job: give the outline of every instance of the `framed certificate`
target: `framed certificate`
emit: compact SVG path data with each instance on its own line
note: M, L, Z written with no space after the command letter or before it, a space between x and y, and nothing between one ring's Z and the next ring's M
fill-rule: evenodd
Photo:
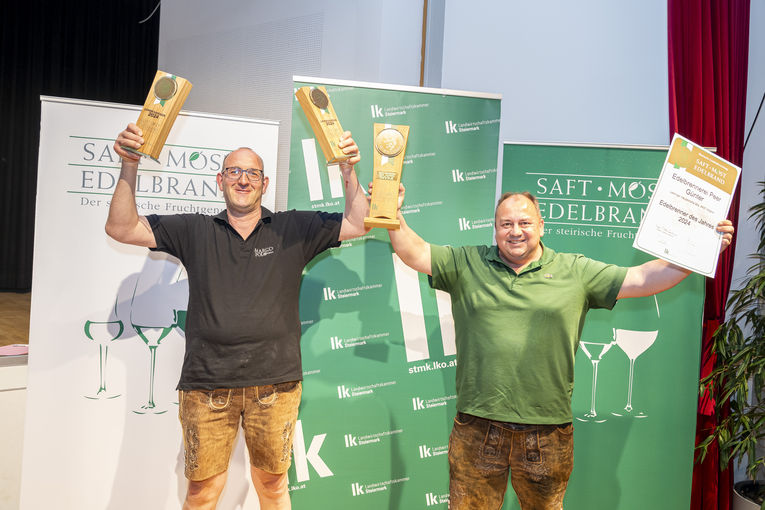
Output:
M714 276L718 259L722 235L716 231L717 223L726 218L741 169L680 135L675 134L656 186L638 230L633 246L638 249L682 267L710 277Z

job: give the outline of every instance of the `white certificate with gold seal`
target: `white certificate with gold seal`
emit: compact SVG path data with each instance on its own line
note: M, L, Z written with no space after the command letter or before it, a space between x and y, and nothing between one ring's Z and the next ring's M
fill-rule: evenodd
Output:
M684 268L711 277L715 274L722 237L716 230L717 223L726 218L734 191L740 176L740 168L679 135L675 134L659 178L638 230L633 247Z

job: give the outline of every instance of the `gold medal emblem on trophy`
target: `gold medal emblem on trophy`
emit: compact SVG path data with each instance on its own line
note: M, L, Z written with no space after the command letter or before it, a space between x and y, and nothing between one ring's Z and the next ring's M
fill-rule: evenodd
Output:
M320 86L316 87L305 86L298 89L295 94L306 116L328 164L338 163L349 159L352 155L345 154L338 146L343 130L338 120L334 109L325 88Z
M409 126L399 125L381 124L375 123L374 128L374 146L373 183L369 217L364 219L364 225L368 228L379 227L391 230L396 230L400 228L400 223L397 217L399 186L402 168L409 131Z
M178 114L192 87L191 83L183 78L158 70L156 74L143 108L136 123L141 130L144 144L137 149L123 146L125 150L148 157L159 164L159 156Z

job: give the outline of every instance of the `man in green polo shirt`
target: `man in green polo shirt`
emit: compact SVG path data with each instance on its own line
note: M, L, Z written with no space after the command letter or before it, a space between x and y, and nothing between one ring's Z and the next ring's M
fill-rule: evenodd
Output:
M691 272L658 259L630 268L606 264L577 254L559 253L541 243L545 227L536 198L528 192L503 194L495 212L496 246L448 247L428 244L409 228L399 210L400 229L389 231L394 251L409 267L430 275L431 287L451 293L457 351L457 410L449 448L450 510L501 509L509 475L523 510L561 509L566 486L573 467L573 431L571 406L575 356L587 311L592 308L612 308L620 298L649 296L667 290L683 280ZM731 221L721 221L716 228L722 235L722 250L730 244L733 232ZM399 198L399 209L403 200L403 186Z

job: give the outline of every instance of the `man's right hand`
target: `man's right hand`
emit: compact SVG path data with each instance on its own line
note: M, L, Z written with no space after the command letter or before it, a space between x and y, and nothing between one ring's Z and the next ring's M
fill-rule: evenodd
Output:
M397 206L397 212L400 213L402 207L404 202L405 192L405 188L403 184L399 183L398 201Z
M401 209L403 205L405 194L405 188L402 183L399 183L399 188L397 208L397 213L400 213ZM367 200L371 202L373 186L373 182L370 182L368 186L368 193L366 196Z
M137 180L138 166L141 156L125 150L122 146L138 149L143 143L140 127L131 122L118 136L113 147L115 152L123 159L119 178L115 186L105 227L107 235L120 242L139 246L156 247L156 241L151 226L146 218L138 214L135 197L135 192Z
M124 146L136 149L140 148L144 142L141 129L136 124L130 123L125 130L120 133L117 138L113 147L116 153L124 160L130 162L139 162L142 156L126 150L122 148Z

